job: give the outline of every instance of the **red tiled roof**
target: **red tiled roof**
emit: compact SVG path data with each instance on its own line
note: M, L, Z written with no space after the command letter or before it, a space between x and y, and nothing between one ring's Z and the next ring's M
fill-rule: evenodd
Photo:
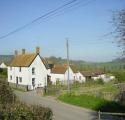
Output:
M67 67L61 65L55 66L54 65L54 69L53 67L51 73L60 74L64 74L66 72L67 68Z

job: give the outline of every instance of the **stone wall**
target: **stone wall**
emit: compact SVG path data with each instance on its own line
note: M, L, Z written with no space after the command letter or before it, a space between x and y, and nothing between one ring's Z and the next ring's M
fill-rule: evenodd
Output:
M27 86L25 85L19 85L18 83L18 85L14 83L9 83L9 87L10 86L15 89L24 91L28 91L27 88Z

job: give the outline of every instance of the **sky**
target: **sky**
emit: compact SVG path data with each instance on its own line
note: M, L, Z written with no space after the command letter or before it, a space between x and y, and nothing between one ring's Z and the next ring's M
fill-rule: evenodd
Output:
M35 23L30 25L24 29L0 40L0 54L14 54L15 49L21 52L22 48L25 48L27 52L34 52L36 46L39 46L41 50L41 56L45 57L54 56L59 57L66 58L66 38L70 39L69 40L70 59L90 61L97 62L103 62L110 61L116 58L121 54L121 50L118 46L113 37L112 36L105 35L113 31L113 27L111 23L114 11L118 11L124 8L125 4L125 0L78 0L78 2L82 2L78 6L70 8L66 8L61 11L59 11L55 14L47 17L48 18L41 19ZM50 11L55 9L72 0L0 0L0 37L30 22L40 16L44 15Z

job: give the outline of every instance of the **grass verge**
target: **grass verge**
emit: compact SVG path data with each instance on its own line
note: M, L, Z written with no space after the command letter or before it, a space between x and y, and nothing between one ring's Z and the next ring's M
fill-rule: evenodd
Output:
M113 101L108 101L102 98L98 97L96 97L88 95L83 95L85 94L81 95L76 95L64 94L66 95L62 95L58 97L58 99L66 103L67 103L78 106L82 107L87 108L98 111L101 110L99 111L112 112L125 112L125 106L120 105L120 104Z

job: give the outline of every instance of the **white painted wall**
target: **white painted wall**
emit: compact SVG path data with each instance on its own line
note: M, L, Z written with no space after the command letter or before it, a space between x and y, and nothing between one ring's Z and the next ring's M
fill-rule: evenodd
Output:
M103 79L104 82L108 82L115 79L115 76L111 76L113 75L109 76L111 75L105 75L105 77Z
M97 80L100 79L100 76L96 76L92 77L93 80Z
M35 88L39 87L43 87L47 85L47 74L49 74L48 71L45 66L41 60L41 58L39 56L39 54L33 62L28 69L29 73L29 85L32 85L32 78L35 78L35 84L36 82ZM35 73L33 76L32 73L32 68L35 68Z
M72 81L74 80L74 77L76 77L75 72L74 74L72 70L69 66L69 80ZM68 78L68 69L67 69L64 75L64 80L67 80Z
M3 61L0 65L0 68L7 68L7 66Z
M74 74L76 75L76 80L78 80L80 82L85 82L86 80L86 78L79 72ZM81 80L80 78L81 76Z
M64 74L56 74L52 73L50 74L51 78L52 84L56 84L56 81L59 80L60 82L64 82L65 79Z
M21 67L21 72L19 71L19 67L8 67L8 82L16 83L16 77L18 77L18 83L21 85L28 85L28 67ZM22 77L22 82L19 81L19 77ZM12 76L12 80L11 81L10 76Z

